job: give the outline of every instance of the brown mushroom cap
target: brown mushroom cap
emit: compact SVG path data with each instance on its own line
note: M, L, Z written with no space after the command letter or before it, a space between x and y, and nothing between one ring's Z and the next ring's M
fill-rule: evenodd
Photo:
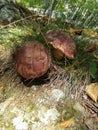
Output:
M32 42L28 42L26 43L15 52L14 52L13 56L13 60L15 64L15 68L18 73L23 77L27 79L36 78L37 78L45 74L47 71L49 69L51 60L50 55L46 47L40 43L36 41Z
M45 36L46 39L48 43L49 43L56 49L60 51L62 52L60 53L62 53L67 57L71 59L75 58L74 57L74 54L76 50L76 45L74 41L72 40L68 34L62 31L58 30L51 30L47 32Z

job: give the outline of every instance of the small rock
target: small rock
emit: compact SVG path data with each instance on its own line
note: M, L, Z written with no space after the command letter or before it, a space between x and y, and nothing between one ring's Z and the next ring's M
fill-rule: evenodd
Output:
M37 86L33 85L32 84L32 88L35 92L37 90Z
M28 124L25 122L24 122L22 117L20 116L21 117L17 117L13 119L13 125L14 125L16 130L28 130Z
M60 115L58 111L56 110L58 109L52 108L53 109L48 109L43 115L40 110L38 116L40 121L46 125L46 124L50 124L56 122L58 118Z
M28 124L26 122L22 122L20 123L16 126L16 130L28 130Z
M20 116L13 119L13 125L15 126L21 122L23 122L23 117Z
M64 99L65 95L63 91L59 89L53 89L52 92L52 97L51 98L56 101L58 102L59 101L62 99Z

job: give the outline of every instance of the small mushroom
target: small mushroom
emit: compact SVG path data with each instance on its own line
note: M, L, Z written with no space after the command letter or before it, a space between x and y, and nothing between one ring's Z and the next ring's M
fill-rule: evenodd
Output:
M46 73L50 66L51 60L50 55L46 47L40 43L36 41L30 41L32 42L28 42L24 44L24 45L14 52L13 57L13 61L15 64L15 68L18 73L23 77L27 79L38 78L42 76Z
M76 49L76 44L75 43L67 33L63 31L57 30L52 30L48 31L45 35L46 41L52 45L54 49L54 55L56 59L60 60L65 56L70 59L74 59L74 57Z

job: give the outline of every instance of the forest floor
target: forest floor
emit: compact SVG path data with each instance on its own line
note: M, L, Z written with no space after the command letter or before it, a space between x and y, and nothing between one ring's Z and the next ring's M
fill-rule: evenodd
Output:
M86 94L84 90L85 90L86 84L88 84L87 78L80 86L79 84L77 89L77 86L73 87L73 84L70 85L69 81L64 79L64 76L63 78L59 78L52 81L51 80L48 82L42 85L36 85L32 84L30 87L22 82L20 78L14 70L14 73L12 67L9 67L0 77L0 130L42 130L40 129L47 130L97 130L98 128L98 108L98 103L94 103ZM60 71L61 72L60 68L57 69Z
M65 69L53 63L53 68L50 69L50 80L44 84L37 85L34 83L29 87L28 83L23 81L19 75L15 72L12 61L11 62L12 49L15 49L15 45L20 43L24 41L23 38L28 39L27 34L31 38L34 34L32 30L32 25L30 25L28 29L28 24L23 24L23 27L19 26L10 26L4 29L0 32L1 36L0 43L1 43L0 48L0 130L42 130L40 129L47 130L98 130L98 103L89 98L85 91L86 85L90 84L88 70L84 69L88 64L87 62L89 58L91 64L91 57L87 58L91 55L84 54L83 50L77 54L79 59L70 63L68 74ZM38 26L35 29L38 36L39 34L40 28ZM94 63L92 59L92 65L95 65L95 61ZM81 53L81 56L78 55ZM73 66L75 69L74 71ZM79 39L78 40L80 43ZM40 81L35 81L38 82Z
M3 130L42 130L40 129L47 130L97 130L98 128L98 117L96 111L98 111L98 110L94 111L88 107L90 106L90 102L93 104L91 100L89 103L89 100L87 96L83 91L83 90L85 86L81 86L81 90L77 91L77 95L76 93L71 93L71 89L69 92L69 89L66 85L66 83L62 84L61 85L61 81L52 84L48 83L43 85L32 85L31 87L27 87L21 82L20 84L20 80L19 77L18 77L14 79L9 77L9 73L8 71L5 75L0 78L0 129ZM97 102L96 105L98 105Z

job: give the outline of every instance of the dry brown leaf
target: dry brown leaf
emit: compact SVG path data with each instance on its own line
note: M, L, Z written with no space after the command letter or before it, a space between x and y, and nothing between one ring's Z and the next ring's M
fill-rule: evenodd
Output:
M69 120L65 121L60 124L62 128L63 126L65 128L70 126L74 124L74 118L70 118Z
M4 87L0 87L0 91L3 90Z
M70 27L70 33L78 35L81 35L83 31L83 29L77 30Z
M98 83L92 83L89 85L87 85L85 91L90 98L94 101L97 102L98 98Z

